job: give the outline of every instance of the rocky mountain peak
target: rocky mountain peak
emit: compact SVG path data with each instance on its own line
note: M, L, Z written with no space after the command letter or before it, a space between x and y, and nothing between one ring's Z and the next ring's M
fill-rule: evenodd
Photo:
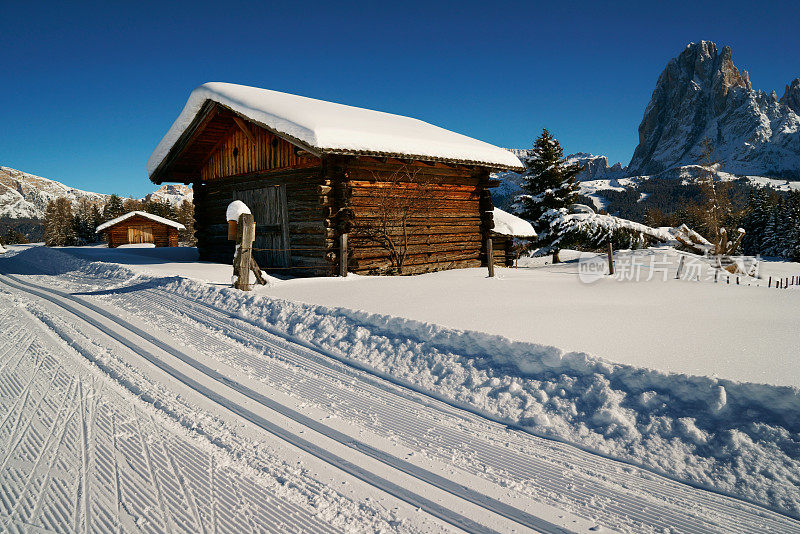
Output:
M696 164L701 154L700 143L706 138L710 139L724 168L733 173L793 176L798 172L800 138L798 110L800 106L800 80L793 82L780 102L765 93L754 91L747 72L739 70L734 64L730 47L726 46L719 50L714 42L702 41L688 45L677 57L670 60L659 77L639 128L639 143L628 168L630 175L652 175L674 167Z
M786 87L784 94L780 99L780 103L785 105L798 114L800 114L800 78L796 78L788 85Z

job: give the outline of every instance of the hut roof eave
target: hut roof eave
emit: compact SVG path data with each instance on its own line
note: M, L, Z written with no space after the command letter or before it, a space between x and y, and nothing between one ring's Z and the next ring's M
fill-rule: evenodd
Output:
M158 181L157 172L184 135L191 128L207 101L215 102L297 144L320 154L373 155L477 165L503 170L521 170L523 166L517 156L505 149L433 125L413 118L252 87L218 82L211 82L196 88L191 94L183 110L153 152L147 163L148 176L154 181Z

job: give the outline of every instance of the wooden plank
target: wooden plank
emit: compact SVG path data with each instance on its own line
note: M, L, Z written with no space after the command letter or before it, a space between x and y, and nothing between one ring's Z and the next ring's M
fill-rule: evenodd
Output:
M250 142L252 145L256 145L256 140L252 132L246 122L242 118L237 115L232 117L235 123Z

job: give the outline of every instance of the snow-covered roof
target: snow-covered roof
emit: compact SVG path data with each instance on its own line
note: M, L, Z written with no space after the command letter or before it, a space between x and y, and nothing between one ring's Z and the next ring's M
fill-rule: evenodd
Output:
M508 150L441 128L417 119L264 89L221 82L210 82L193 90L185 107L149 158L147 165L148 176L152 176L165 159L172 148L191 125L206 101L214 101L299 145L320 153L393 156L486 165L497 169L523 169L520 160Z
M140 216L178 229L179 230L185 230L185 226L180 223L142 211L132 211L114 219L108 221L98 226L95 233L99 233L110 227L130 218L136 216Z
M512 214L494 207L493 213L494 227L492 231L498 234L516 237L536 237L537 235L531 223Z

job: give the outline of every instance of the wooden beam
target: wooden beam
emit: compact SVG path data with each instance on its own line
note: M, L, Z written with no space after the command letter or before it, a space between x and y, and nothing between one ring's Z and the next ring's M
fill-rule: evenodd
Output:
M234 115L233 118L234 121L241 130L252 144L256 144L256 140L252 132L246 122L242 118L237 115Z
M235 126L231 126L224 134L222 134L218 140L210 150L206 154L202 160L200 164L200 168L203 168L207 164L211 157L212 157L228 138L233 130L235 129Z
M187 147L191 145L196 138L205 128L218 112L218 104L209 100L204 103L202 108L195 117L192 123L176 142L170 150L168 154L151 176L151 180L158 184L164 181L160 176L172 163L178 159Z

